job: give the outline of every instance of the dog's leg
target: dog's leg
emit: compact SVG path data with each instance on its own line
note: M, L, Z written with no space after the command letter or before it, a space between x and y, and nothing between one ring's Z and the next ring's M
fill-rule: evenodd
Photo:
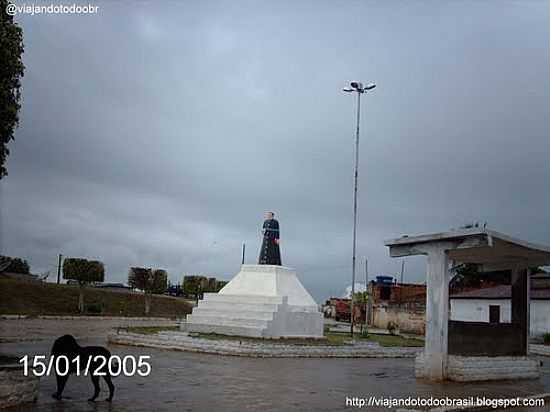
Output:
M100 390L99 380L99 376L97 376L92 373L90 376L91 376L91 379L94 386L94 392L93 396L87 401L95 401L95 400L99 394Z
M62 398L62 394L66 383L68 379L68 375L63 376L56 374L57 388L57 392L51 395L54 399L61 400Z
M109 397L105 400L109 402L111 402L112 401L115 389L115 388L112 382L110 374L109 375L108 371L104 377L104 381L105 380L109 388Z

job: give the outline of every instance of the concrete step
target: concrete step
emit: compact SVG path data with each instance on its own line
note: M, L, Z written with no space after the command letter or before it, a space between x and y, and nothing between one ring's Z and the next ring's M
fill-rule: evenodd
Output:
M231 312L226 311L222 311L209 305L197 307L193 310L193 315L216 316L220 318L233 318L246 319L269 320L273 320L273 311L263 311L259 310L255 311L245 310L237 310L233 309Z
M204 324L213 325L243 327L249 327L263 329L267 328L268 324L268 320L257 319L243 318L237 318L232 316L223 318L216 315L211 316L207 315L193 313L187 317L187 324Z
M239 312L243 311L258 312L276 312L278 305L274 304L266 303L250 303L243 301L247 303L245 303L234 301L228 301L204 300L199 302L197 308L204 308L213 309L222 312Z
M203 324L197 323L195 324L191 323L186 326L186 332L210 333L214 333L224 335L238 336L255 337L259 338L263 337L263 329L243 326L225 325L217 325Z
M205 293L203 301L230 302L245 302L251 304L282 304L282 296L272 296L250 295L236 295L213 293Z

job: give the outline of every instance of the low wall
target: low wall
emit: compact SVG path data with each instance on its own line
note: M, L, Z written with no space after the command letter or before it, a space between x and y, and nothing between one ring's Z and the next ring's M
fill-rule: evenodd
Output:
M400 332L412 333L421 335L425 335L425 312L423 311L407 309L407 308L396 305L373 305L372 322L371 326L378 328L385 329L390 321L398 323Z
M33 402L38 398L39 379L33 375L24 377L22 365L6 365L4 366L0 366L0 409L16 406L24 403Z
M471 322L449 321L448 328L448 353L451 355L480 356L484 355L491 356L524 356L527 354L526 343L526 338L522 336L522 331L520 325L509 323L504 323L494 324L482 322Z

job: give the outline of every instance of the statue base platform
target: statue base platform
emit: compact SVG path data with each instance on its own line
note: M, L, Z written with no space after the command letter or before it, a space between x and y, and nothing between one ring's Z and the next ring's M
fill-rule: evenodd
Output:
M314 300L300 282L294 270L283 266L261 265L242 265L240 272L218 293L205 293L203 298L188 317L184 327L189 332L211 333L252 337L269 338L323 338L323 316Z

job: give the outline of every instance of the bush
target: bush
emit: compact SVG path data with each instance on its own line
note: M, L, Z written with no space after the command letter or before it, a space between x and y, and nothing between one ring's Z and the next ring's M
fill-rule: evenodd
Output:
M550 344L550 332L545 332L543 335L543 340L545 344Z
M103 311L103 306L99 303L93 303L85 305L85 312L89 314L101 314Z
M399 333L399 326L396 322L392 321L389 321L387 325L387 328L391 335L398 335Z

